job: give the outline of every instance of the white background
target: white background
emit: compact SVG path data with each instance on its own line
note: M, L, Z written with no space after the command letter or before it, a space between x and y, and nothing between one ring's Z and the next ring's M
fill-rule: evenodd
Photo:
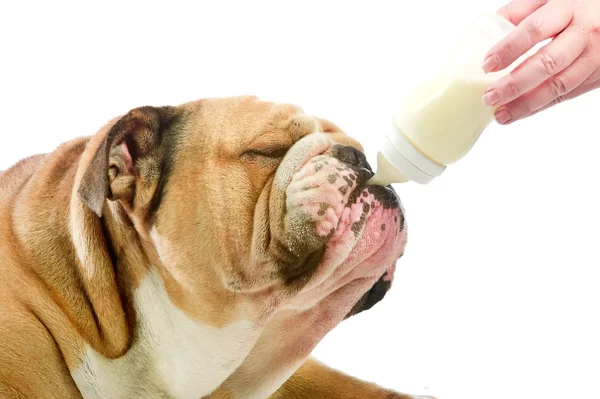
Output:
M600 222L598 93L592 93L507 128L491 124L470 154L427 187L407 183L397 187L406 208L410 234L406 254L399 264L394 289L380 305L336 328L315 351L320 359L351 374L402 391L451 398L600 398L599 253ZM296 2L179 2L110 4L105 1L93 6L55 1L3 1L0 6L0 170L30 154L50 151L64 140L93 133L109 119L136 106L176 104L203 97L254 94L268 100L297 103L308 112L331 120L365 143L371 161L376 150L376 138L386 131L401 89L434 72L439 61L464 24L483 11L496 11L502 1L306 1Z

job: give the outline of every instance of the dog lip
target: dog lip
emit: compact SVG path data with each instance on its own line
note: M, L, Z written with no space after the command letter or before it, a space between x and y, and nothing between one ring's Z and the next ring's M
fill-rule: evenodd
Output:
M399 196L392 186L366 185L362 186L362 191L366 189L376 197L386 209L391 208L401 208L401 201Z
M367 177L371 178L373 175L374 177L374 173L371 169L363 167L354 168L356 169L354 170L360 174L364 174L369 176Z
M369 310L382 301L389 291L393 282L385 278L387 271L378 279L368 291L364 293L362 297L357 301L350 311L346 314L345 319L346 319L363 312Z

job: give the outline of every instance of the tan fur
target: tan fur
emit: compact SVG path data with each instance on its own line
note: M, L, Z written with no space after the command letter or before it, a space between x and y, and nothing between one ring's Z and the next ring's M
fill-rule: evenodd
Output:
M332 369L317 361L313 358L309 358L298 370L276 393L271 396L271 399L361 399L365 398L382 399L412 399L415 397L409 395L401 394L382 388L374 384L359 380L336 370Z
M157 136L156 117L141 109L111 121L93 137L78 139L60 146L54 152L25 159L0 175L0 397L57 398L81 398L71 374L81 364L86 351L93 350L105 359L119 359L131 349L138 330L132 294L154 268L161 277L170 301L194 321L220 329L244 316L259 322L299 289L285 287L275 269L262 267L281 250L269 244L264 224L280 210L271 209L266 188L273 183L274 166L268 160L251 158L240 161L248 148L259 151L292 144L315 131L325 132L333 141L361 149L360 145L330 122L306 115L295 106L261 102L252 97L195 101L169 110L184 140L177 143L177 159L170 159ZM271 398L409 398L338 373L310 359ZM99 203L96 171L97 155L111 131L121 136L106 152L108 191ZM172 162L168 183L159 212L153 216L151 210L167 162ZM215 399L236 397L225 385L208 397ZM134 143L130 155L123 148L123 136ZM128 156L134 158L135 171L128 165Z

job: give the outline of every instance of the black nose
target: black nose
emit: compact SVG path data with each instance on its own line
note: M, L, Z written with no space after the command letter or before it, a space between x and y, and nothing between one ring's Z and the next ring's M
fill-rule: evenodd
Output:
M354 147L339 145L334 151L333 156L339 160L345 163L367 169L367 170L372 171L372 170L367 160L365 155Z

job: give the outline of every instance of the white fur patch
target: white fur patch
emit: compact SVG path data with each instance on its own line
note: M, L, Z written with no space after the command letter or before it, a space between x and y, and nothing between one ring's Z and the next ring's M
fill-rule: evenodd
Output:
M183 398L197 399L209 394L214 390L241 364L256 339L256 334L250 321L238 321L220 329L191 319L173 304L169 299L162 280L156 272L150 272L134 294L134 304L137 315L136 333L132 347L125 355L116 359L106 359L88 346L81 365L71 373L84 398L118 399L123 398Z
M334 142L324 133L315 132L306 136L300 140L288 151L276 172L274 183L280 189L285 190L291 181L293 176L304 164L308 159L321 154L329 148Z
M71 208L69 226L70 233L77 256L83 270L84 270L86 277L90 279L94 277L95 272L94 263L87 250L90 246L86 240L87 234L84 222L85 219L84 212L85 205L73 193L70 204Z

